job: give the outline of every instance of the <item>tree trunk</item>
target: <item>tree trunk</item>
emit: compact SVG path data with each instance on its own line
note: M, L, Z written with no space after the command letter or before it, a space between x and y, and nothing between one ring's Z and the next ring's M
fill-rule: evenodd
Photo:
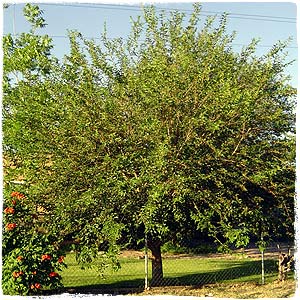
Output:
M158 241L149 241L148 246L152 253L152 275L151 286L159 286L163 284L163 270L161 252L161 243Z

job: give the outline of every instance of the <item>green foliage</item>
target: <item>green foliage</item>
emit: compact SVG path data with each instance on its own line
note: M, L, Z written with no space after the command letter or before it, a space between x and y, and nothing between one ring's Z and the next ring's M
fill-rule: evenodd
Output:
M43 11L41 11L37 5L33 5L28 3L24 5L24 15L27 20L32 24L32 32L37 28L41 28L46 26L44 18L42 17Z
M48 233L46 228L42 227L42 221L35 210L30 205L30 201L21 193L17 192L13 192L10 197L5 197L4 204L2 242L2 258L3 262L2 271L2 287L4 294L15 295L33 295L41 293L42 290L49 289L56 289L62 286L61 281L61 275L56 271L60 271L66 266L64 262L63 252L59 250L58 240L54 233Z

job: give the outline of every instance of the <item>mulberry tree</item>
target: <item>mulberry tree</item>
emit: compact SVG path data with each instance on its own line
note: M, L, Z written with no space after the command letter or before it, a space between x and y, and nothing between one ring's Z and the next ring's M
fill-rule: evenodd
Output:
M226 33L226 14L218 21L210 17L200 26L201 6L195 5L193 13L188 20L179 12L158 15L153 7L145 7L143 16L133 21L131 33L127 39L110 39L104 30L100 44L74 31L69 32L70 51L61 62L50 55L51 43L49 37L36 35L32 32L16 39L9 35L4 38L4 154L7 159L6 182L21 176L26 180L25 187L47 212L48 223L64 238L76 241L80 262L91 261L100 248L106 250L104 260L108 259L117 266L116 255L121 244L143 239L146 233L152 254L152 285L158 284L163 276L160 246L167 241L180 241L197 230L213 238L222 246L231 245L245 246L253 236L293 236L295 161L295 89L289 85L289 78L285 73L286 65L284 50L289 42L277 42L268 53L261 56L255 54L257 43L256 39L239 52L233 50L234 33ZM11 80L11 74L16 74L19 80ZM37 57L34 49L43 49ZM20 51L26 52L26 56L19 56Z

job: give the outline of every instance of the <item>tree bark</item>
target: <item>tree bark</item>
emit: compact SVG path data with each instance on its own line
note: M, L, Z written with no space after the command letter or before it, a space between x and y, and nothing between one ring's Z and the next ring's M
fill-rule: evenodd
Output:
M161 252L161 243L158 241L149 241L148 244L148 246L152 253L152 275L151 286L159 286L163 284L163 270Z

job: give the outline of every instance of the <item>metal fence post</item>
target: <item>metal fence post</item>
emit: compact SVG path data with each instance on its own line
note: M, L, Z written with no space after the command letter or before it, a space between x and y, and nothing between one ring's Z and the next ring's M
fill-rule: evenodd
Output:
M147 233L145 233L145 256L144 254L145 260L145 290L147 290L149 286L148 281L148 250L147 237Z
M265 283L265 279L264 264L264 251L262 251L262 285L266 284Z
M260 250L261 250L261 269L262 285L266 284L265 283L265 275L264 260L264 252L265 248L263 238L263 233L261 233L261 238L262 246Z

